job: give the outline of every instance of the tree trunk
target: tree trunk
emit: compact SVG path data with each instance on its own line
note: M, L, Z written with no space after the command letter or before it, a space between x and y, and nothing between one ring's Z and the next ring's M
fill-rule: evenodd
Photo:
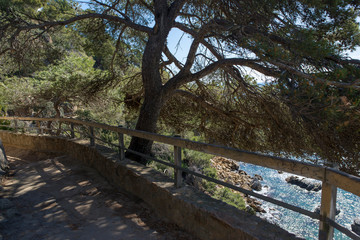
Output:
M157 121L159 117L161 108L163 105L163 100L161 94L150 93L145 97L144 102L140 110L139 116L136 127L136 130L139 130L149 132L156 132L156 127ZM135 137L133 137L129 146L129 149L143 154L150 155L153 141ZM138 162L145 165L150 161L134 153L128 151L125 156L130 159Z
M160 72L160 64L162 57L162 53L166 44L167 37L170 31L176 17L176 13L180 10L185 3L185 1L181 1L169 8L167 1L163 0L159 1L154 1L155 17L155 25L152 33L149 33L149 37L146 45L142 59L142 79L145 92L145 96L144 101L140 110L139 116L136 127L136 130L151 132L156 132L156 124L160 114L161 109L168 95L162 85L162 80ZM151 153L152 141L133 137L130 144L129 149L140 153L148 155ZM128 151L126 157L144 164L148 162L146 159Z

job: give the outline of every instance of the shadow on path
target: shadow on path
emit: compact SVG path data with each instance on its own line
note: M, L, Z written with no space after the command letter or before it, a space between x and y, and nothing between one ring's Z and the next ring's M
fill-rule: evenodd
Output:
M2 190L0 190L0 198L10 200L14 205L12 213L3 209L0 213L7 220L0 223L0 229L3 239L85 239L181 239L196 239L189 234L180 229L176 225L168 223L162 220L141 200L120 189L113 187L93 169L79 165L72 159L66 156L36 152L14 148L6 148L11 170L15 173L2 181Z

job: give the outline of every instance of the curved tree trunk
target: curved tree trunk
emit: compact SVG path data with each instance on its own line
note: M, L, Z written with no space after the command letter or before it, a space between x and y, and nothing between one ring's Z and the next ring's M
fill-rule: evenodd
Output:
M166 40L166 35L165 37L160 34L155 34L150 36L144 51L142 62L142 79L145 92L144 102L141 107L136 127L136 130L151 132L156 132L156 124L159 117L161 108L163 105L164 97L162 83L159 67L163 45L161 42ZM140 153L148 155L151 153L152 141L144 139L133 137L130 144L129 149ZM128 151L125 156L144 165L149 161L139 156Z
M156 127L157 121L159 117L161 108L163 105L163 100L161 96L155 93L149 93L147 97L145 97L144 102L140 110L139 116L136 127L136 130L151 132L156 132ZM143 154L150 155L152 146L152 141L135 137L133 137L130 144L129 149ZM148 163L148 160L140 156L128 151L126 153L126 157L145 165Z
M136 130L140 130L150 132L156 132L156 124L160 114L161 109L168 96L169 91L162 86L162 78L160 73L162 53L166 45L166 41L173 24L178 13L186 1L182 0L174 1L170 6L166 0L160 0L158 1L154 1L154 7L155 25L152 32L149 35L142 59L142 78L145 91L145 96L143 104L140 110L139 116L136 127ZM133 137L131 141L129 149L147 155L151 153L152 141ZM145 164L149 161L127 151L126 157L139 162Z

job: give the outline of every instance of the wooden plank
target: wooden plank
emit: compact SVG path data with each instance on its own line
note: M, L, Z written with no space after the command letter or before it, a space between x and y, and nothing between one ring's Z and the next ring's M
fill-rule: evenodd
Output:
M16 119L14 120L14 124L15 132L19 131L18 130L18 123Z
M94 130L94 129L95 128L91 126L89 127L90 133L90 146L95 146Z
M322 184L321 205L320 209L320 213L321 217L319 225L319 240L332 240L333 238L334 232L334 228L327 222L326 218L328 218L332 220L335 220L336 208L336 200L337 190L336 186L334 186L324 181Z
M355 240L360 240L360 236L354 232L341 225L330 219L326 219L329 224L340 231L345 234L351 238Z
M75 138L75 132L74 127L74 123L70 123L71 131L71 138Z
M360 177L355 176L332 168L327 168L326 173L326 181L330 184L334 185L358 196L360 196Z
M181 168L174 168L175 174L174 178L175 182L175 187L179 188L180 187L182 186L182 171L181 169L182 163L181 148L177 146L174 146L174 160L175 166L176 166ZM181 136L175 136L178 138Z
M125 160L125 153L124 149L125 149L124 139L124 135L122 133L118 133L119 143L119 156L120 160ZM121 127L123 126L118 126Z

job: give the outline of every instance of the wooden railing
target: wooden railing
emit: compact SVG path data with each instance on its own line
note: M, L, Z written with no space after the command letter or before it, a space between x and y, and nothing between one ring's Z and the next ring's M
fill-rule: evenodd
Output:
M316 165L299 161L255 153L227 147L192 141L176 137L167 136L141 131L92 122L88 122L75 119L65 118L57 118L9 117L0 117L0 119L12 121L10 127L17 131L20 129L36 129L39 134L48 131L54 131L68 133L69 138L74 138L76 133L89 138L91 146L94 146L96 140L105 141L95 136L94 129L102 129L117 133L119 141L118 144L107 143L119 149L120 160L125 159L125 151L131 152L143 157L163 164L174 168L175 175L174 182L176 187L182 187L182 171L226 187L294 211L315 219L319 220L319 239L333 239L334 228L354 239L360 239L359 235L339 224L335 222L336 202L336 197L337 187L341 188L360 197L360 178L329 167ZM181 148L193 150L224 157L243 162L283 171L322 181L322 188L320 214L262 195L198 173L181 167ZM174 146L174 164L157 159L125 148L124 141L124 134L167 144ZM19 125L19 121L28 121L37 122L36 126L28 127ZM58 127L52 127L48 129L47 124L40 124L46 122L59 123ZM66 124L70 128L61 129L61 124ZM80 126L83 131L76 131L74 126Z

